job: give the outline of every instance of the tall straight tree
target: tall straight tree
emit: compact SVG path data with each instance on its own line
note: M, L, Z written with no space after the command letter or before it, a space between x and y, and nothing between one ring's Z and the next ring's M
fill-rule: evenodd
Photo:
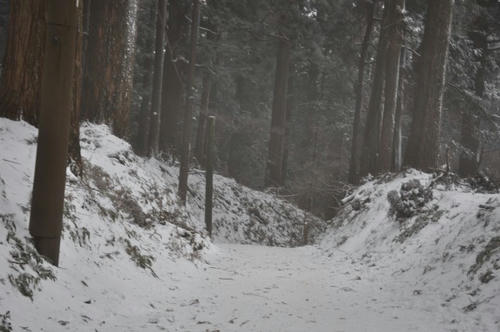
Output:
M156 31L155 46L154 71L153 75L152 98L150 117L149 146L148 152L154 156L158 155L159 149L160 122L161 120L161 109L162 87L164 71L164 50L165 32L167 17L167 0L158 0L157 5Z
M361 143L361 115L363 100L363 89L368 47L370 43L373 26L375 1L366 0L363 3L366 8L366 23L365 32L361 46L360 56L358 63L358 75L355 87L355 106L353 124L353 129L351 147L351 154L348 179L351 184L359 184L359 167Z
M212 43L211 50L214 54L209 56L208 59L202 81L202 87L200 109L197 129L196 136L194 153L196 158L201 165L205 167L206 156L207 132L209 112L210 106L214 105L211 101L211 95L213 83L213 72L220 57L217 53L217 49L218 47L217 42L220 36L217 32L218 27L211 21L209 20L205 23L209 31L206 35L206 42Z
M198 35L200 15L200 0L193 0L192 10L191 39L189 65L186 86L186 96L184 113L183 136L181 151L178 194L182 204L185 205L187 196L188 184L189 163L191 155L192 118L194 98L194 89L193 84L197 50Z
M396 172L400 171L402 167L402 117L406 107L406 88L407 56L407 52L404 46L401 50L400 63L400 70L397 101L395 119L394 129L393 146L393 153L392 170Z
M82 176L82 165L80 143L80 113L82 88L83 66L83 41L84 29L83 25L84 7L89 0L86 0L81 2L77 8L76 25L76 36L74 62L74 68L72 86L72 100L71 125L68 151L70 160L72 161L72 170L75 175Z
M445 83L445 77L452 18L453 0L428 0L424 32L421 49L421 54L417 63L417 74L414 98L412 125L405 157L405 165L424 170L432 170L438 167L439 157L439 147L443 94Z
M285 140L287 109L287 101L289 72L291 49L291 42L282 36L279 41L276 61L275 78L270 135L265 183L266 187L278 187L283 185L283 164L285 148Z
M377 163L379 151L379 145L382 117L383 111L382 104L384 85L386 58L386 54L388 42L388 28L390 25L390 18L389 11L391 0L384 0L384 9L377 49L375 70L372 85L364 134L360 168L360 175L364 176L370 173L375 174L377 171Z
M389 24L386 28L388 42L385 59L384 107L381 134L380 139L377 172L384 172L392 170L393 158L393 144L395 125L395 117L397 108L400 62L401 48L403 40L403 22L404 18L403 13L405 4L405 0L389 0Z
M79 2L63 0L47 0L47 9L46 33L41 90L41 113L31 211L29 230L34 239L34 244L39 253L48 258L51 263L57 266L59 262L59 252L62 223L69 132L71 117L74 63L77 39L77 26L78 8Z
M169 74L164 74L162 98L162 113L160 131L160 148L163 152L167 152L178 155L180 148L180 143L177 138L179 118L182 112L184 93L183 70L182 61L178 61L179 43L183 38L188 25L186 18L189 8L186 4L186 1L169 1L168 6L169 18L167 24L167 45L165 58L164 71Z
M135 19L137 12L137 0L94 1L90 2L90 29L88 39L83 88L82 113L83 118L95 122L103 122L112 126L114 134L120 137L126 137L128 133L128 127L132 85L132 72L134 61L134 47L136 31Z

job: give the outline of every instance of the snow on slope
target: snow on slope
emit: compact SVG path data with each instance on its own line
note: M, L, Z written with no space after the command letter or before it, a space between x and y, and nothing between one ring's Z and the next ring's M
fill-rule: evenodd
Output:
M203 210L203 174L196 170L190 177L189 206L185 209L178 206L176 196L177 168L153 159L144 159L136 156L127 143L111 135L107 126L86 124L81 129L82 154L84 161L84 175L81 179L74 176L68 167L63 236L61 247L60 268L54 268L40 259L31 245L27 228L35 158L37 130L28 124L0 118L0 328L12 320L18 328L25 322L28 331L38 324L47 331L62 329L72 321L82 321L96 326L110 320L109 316L123 315L154 310L148 301L147 295L166 285L164 278L173 270L196 272L196 265L202 264L205 254L214 250L204 231ZM220 176L215 176L214 230L216 242L257 243L281 246L302 244L304 213L292 205L267 194L256 192ZM308 216L313 235L318 233L319 220ZM42 290L51 296L38 296ZM30 310L11 310L28 306ZM116 310L123 303L127 303L126 307Z
M440 178L410 169L407 173L371 181L361 186L349 197L345 199L346 205L339 215L331 221L332 225L320 241L320 248L327 254L341 252L348 255L354 261L363 263L378 280L385 279L385 284L392 288L396 299L409 294L413 295L415 312L429 310L443 311L443 318L456 327L456 331L500 331L500 195L496 193L481 193L465 183L447 182L444 175ZM391 210L388 195L391 191L399 192L402 184L417 180L432 191L432 199L416 210L416 215L398 220ZM464 316L475 321L473 326L463 327ZM409 284L411 289L400 286ZM437 297L439 303L433 303Z

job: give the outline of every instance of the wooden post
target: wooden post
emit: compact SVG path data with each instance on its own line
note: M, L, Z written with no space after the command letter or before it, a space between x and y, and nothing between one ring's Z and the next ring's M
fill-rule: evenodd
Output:
M205 204L205 220L206 228L210 237L212 237L212 219L213 197L213 169L214 157L215 127L215 116L209 116L208 119L207 146L206 153L206 181Z
M63 211L71 109L72 109L72 94L76 37L77 11L80 1L50 0L48 4L47 17L47 31L45 45L45 53L43 64L41 95L41 110L38 141L29 230L34 239L34 244L38 252L47 258L53 264L57 266L59 261L59 251Z

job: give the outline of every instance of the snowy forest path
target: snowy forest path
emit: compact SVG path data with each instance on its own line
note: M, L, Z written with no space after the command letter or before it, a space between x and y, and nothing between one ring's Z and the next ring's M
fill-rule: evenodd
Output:
M353 260L341 252L328 256L315 247L284 248L247 245L219 244L208 257L208 265L200 266L196 274L181 270L171 276L175 283L166 299L171 306L167 310L168 321L174 325L176 331L355 331L443 331L443 325L450 324L441 320L448 316L427 308L439 307L430 294L419 295L419 301L415 302L412 286L393 279L384 267L370 266ZM165 321L165 313L149 319L154 322ZM168 331L172 328L172 324L164 324Z

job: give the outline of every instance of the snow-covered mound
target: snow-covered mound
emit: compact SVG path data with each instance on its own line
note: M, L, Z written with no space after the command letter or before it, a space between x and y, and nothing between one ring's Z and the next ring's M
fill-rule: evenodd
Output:
M477 182L463 181L446 174L432 175L412 170L402 174L385 176L362 185L351 195L344 200L345 205L320 241L319 246L327 253L341 251L347 254L355 261L360 261L376 275L383 276L387 285L393 285L395 291L414 295L416 310L428 308L430 304L425 302L439 295L444 320L457 324L457 331L468 330L459 324L465 314L474 319L476 331L500 331L500 195L494 190ZM410 285L411 289L397 288L398 283Z
M133 153L128 143L112 135L106 126L86 124L81 127L81 139L83 163L83 177L75 177L68 168L60 262L61 268L57 269L49 265L33 250L28 231L29 212L36 151L37 130L29 124L0 118L0 330L9 324L10 319L17 322L38 322L47 320L45 308L53 306L53 301L68 301L68 303L50 311L51 315L67 306L77 313L88 309L90 302L107 299L92 306L93 317L105 317L113 306L119 306L123 299L125 288L131 298L137 297L139 302L148 300L144 295L150 293L157 287L165 287L165 273L180 266L192 265L191 269L213 249L204 229L203 211L204 189L204 174L195 170L190 177L190 192L187 209L178 205L176 195L178 169L158 160L140 158ZM317 221L292 205L270 195L251 190L221 176L215 176L214 233L215 242L257 243L280 246L291 246L303 244L303 225L306 218L312 225L310 234L318 234ZM62 297L57 299L38 295L42 287L52 295ZM32 310L14 311L7 313L11 308L24 308L32 299ZM57 327L65 326L64 319L58 323L58 318L52 317ZM131 307L120 311L124 314L135 309Z

